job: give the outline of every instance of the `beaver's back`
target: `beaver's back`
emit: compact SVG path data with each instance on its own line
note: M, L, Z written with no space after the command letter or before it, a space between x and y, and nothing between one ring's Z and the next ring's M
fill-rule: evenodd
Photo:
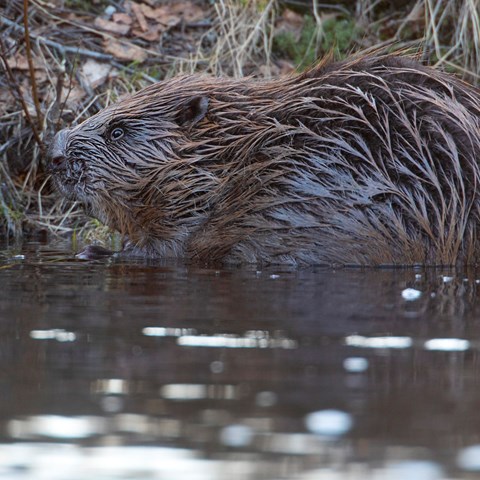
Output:
M479 220L477 184L480 176L477 160L480 153L480 107L478 91L451 76L420 65L412 60L395 57L372 57L321 67L285 82L261 83L256 93L268 104L255 110L244 123L252 122L253 135L241 129L229 145L230 178L240 178L235 182L226 182L218 192L221 207L191 244L192 251L205 258L224 257L252 261L294 261L304 263L339 263L373 265L426 263L433 264L474 263L478 257L477 225ZM228 112L228 106L212 99L212 112ZM231 232L232 242L225 241L225 232Z

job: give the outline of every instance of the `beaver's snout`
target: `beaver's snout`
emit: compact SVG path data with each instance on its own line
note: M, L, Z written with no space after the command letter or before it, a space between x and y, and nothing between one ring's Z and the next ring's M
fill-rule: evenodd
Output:
M66 157L66 147L69 129L63 129L56 134L48 150L47 154L48 164L47 163L48 168L52 173L64 168Z
M70 140L72 129L63 129L56 134L51 143L47 151L47 165L46 163L47 172L51 174L54 183L65 196L70 199L85 202L85 185L86 181L85 166L85 161L80 152L76 152L72 153Z

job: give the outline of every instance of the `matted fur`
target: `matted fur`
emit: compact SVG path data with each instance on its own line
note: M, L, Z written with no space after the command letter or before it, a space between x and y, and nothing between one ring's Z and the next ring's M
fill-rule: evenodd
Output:
M52 146L55 182L63 193L85 204L91 215L129 236L129 251L145 255L192 258L204 261L263 262L303 264L474 264L480 260L479 226L480 91L454 77L398 55L365 55L339 63L324 63L299 76L291 76L270 81L184 76L154 84L102 111L80 125L58 133ZM110 139L112 130L121 127L125 135L116 141Z

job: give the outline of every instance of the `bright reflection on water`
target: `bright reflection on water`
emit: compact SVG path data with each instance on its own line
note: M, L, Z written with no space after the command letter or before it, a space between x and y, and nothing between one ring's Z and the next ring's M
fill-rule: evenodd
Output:
M16 480L113 480L117 479L238 480L276 479L327 480L427 480L480 478L480 270L426 269L368 270L357 269L209 268L179 264L108 259L97 262L75 261L68 252L30 243L21 249L6 248L0 251L0 389L0 478Z

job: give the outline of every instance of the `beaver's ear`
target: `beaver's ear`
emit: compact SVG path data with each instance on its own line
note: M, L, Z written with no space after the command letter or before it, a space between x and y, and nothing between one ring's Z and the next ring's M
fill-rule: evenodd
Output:
M208 97L202 96L197 96L192 98L184 105L182 109L179 113L177 117L177 122L181 125L187 124L191 126L195 124L204 118L208 110L209 102Z

